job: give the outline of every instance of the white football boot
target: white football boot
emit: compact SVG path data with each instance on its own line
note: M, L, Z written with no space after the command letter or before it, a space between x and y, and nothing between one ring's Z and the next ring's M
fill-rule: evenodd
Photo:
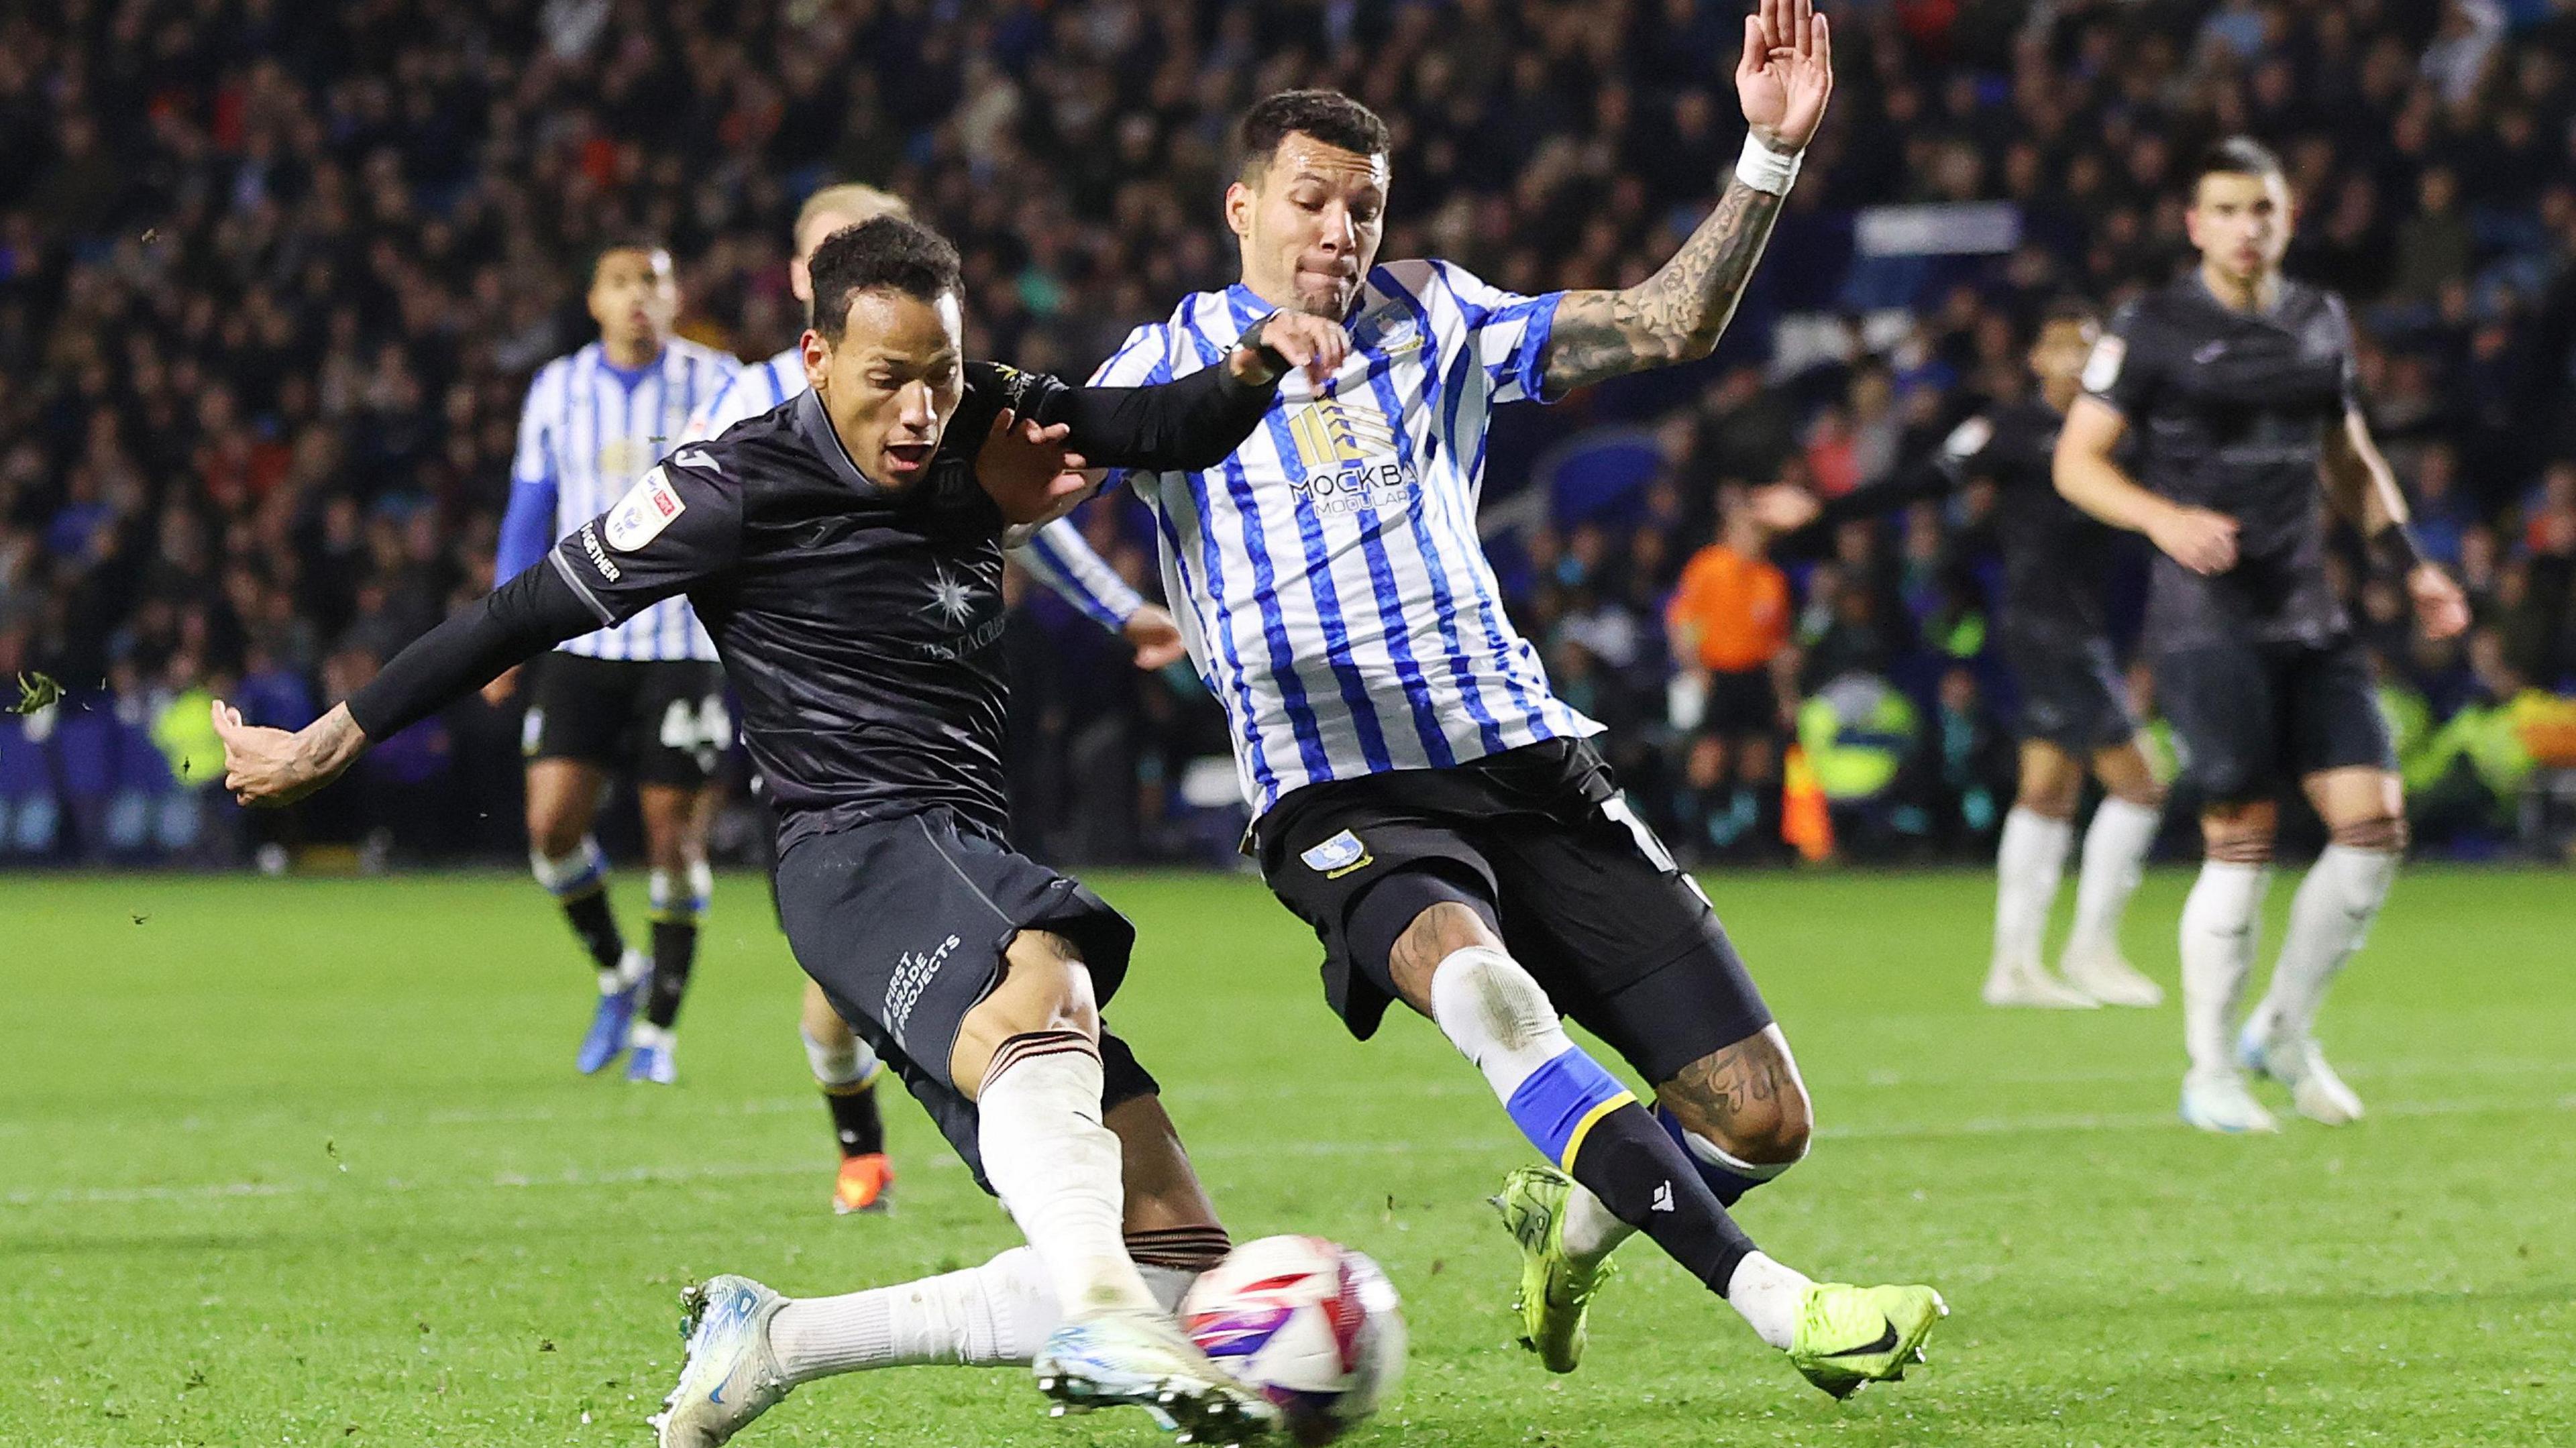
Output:
M2191 1072L2184 1077L2179 1111L2185 1123L2204 1131L2233 1134L2278 1132L2278 1122L2252 1095L2243 1077L2231 1069L2212 1073Z
M2251 1021L2239 1038L2239 1056L2248 1070L2271 1077L2290 1088L2294 1107L2301 1116L2328 1126L2346 1125L2362 1117L2365 1110L2356 1093L2332 1070L2312 1036L2289 1042L2270 1039Z
M717 1448L787 1395L791 1389L769 1345L769 1325L788 1299L750 1279L726 1273L683 1291L685 1352L679 1381L664 1401L664 1411L648 1420L657 1431L657 1448Z
M2145 1008L2158 1006L2165 996L2161 986L2132 967L2114 944L2105 942L2082 947L2071 941L2061 961L2061 973L2068 983L2102 1005Z
M1122 1405L1140 1406L1183 1444L1230 1445L1249 1443L1266 1436L1279 1422L1277 1410L1256 1392L1235 1381L1195 1346L1174 1320L1153 1311L1113 1310L1063 1322L1049 1337L1031 1364L1038 1389L1053 1402L1053 1417Z
M1989 1007L2094 1010L2100 1003L2084 991L2053 976L2036 960L2016 962L1998 959L1992 963L1980 996Z

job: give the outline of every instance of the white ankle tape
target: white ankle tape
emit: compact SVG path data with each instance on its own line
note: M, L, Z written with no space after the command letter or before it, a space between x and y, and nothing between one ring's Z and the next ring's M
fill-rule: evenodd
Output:
M820 1043L800 1029L799 1034L816 1081L825 1088L852 1086L869 1079L880 1069L881 1063L865 1043L850 1034L837 1043Z

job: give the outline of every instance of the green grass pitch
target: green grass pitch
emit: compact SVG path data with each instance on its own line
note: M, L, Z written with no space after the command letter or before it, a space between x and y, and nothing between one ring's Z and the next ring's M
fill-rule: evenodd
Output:
M1823 1277L1936 1283L1955 1308L1913 1380L1832 1405L1641 1241L1600 1301L1585 1369L1553 1380L1510 1343L1511 1249L1481 1200L1525 1153L1474 1074L1419 1020L1354 1044L1324 1011L1306 932L1246 879L1106 875L1095 882L1141 924L1139 962L1112 1014L1152 1066L1236 1235L1328 1233L1377 1255L1405 1295L1415 1344L1403 1395L1356 1443L1441 1445L2576 1444L2576 882L2563 874L2410 872L2328 1012L2325 1036L2373 1115L2341 1132L2295 1122L2279 1139L2208 1139L2176 1124L2177 1012L1999 1013L1976 1005L1991 887L1978 873L1717 878L1711 890L1791 1034L1824 1123L1811 1159L1741 1210L1770 1251ZM836 1219L825 1210L831 1144L792 1031L797 978L754 880L722 887L671 1091L574 1077L569 1060L589 1008L587 974L544 897L523 879L479 875L351 881L22 876L0 880L0 1445L635 1445L675 1366L676 1292L695 1275L737 1269L796 1293L840 1291L977 1262L1015 1239L907 1101L889 1102L901 1206L891 1217ZM917 1368L807 1387L740 1440L750 1445L1089 1445L1161 1441L1133 1412L1054 1424L1017 1374ZM2140 896L2128 937L2139 963L2170 984L2182 874L2157 873Z

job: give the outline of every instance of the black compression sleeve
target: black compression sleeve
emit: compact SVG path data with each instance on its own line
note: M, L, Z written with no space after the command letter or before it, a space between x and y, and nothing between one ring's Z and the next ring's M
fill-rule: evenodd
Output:
M551 553L485 597L466 607L411 643L347 700L353 721L370 740L381 741L554 644L599 628L603 621L559 575Z
M1846 522L1887 513L1921 500L1943 496L1958 486L1959 474L1937 454L1890 481L1856 489L1823 503L1815 520L1774 540L1773 551L1777 557L1818 558L1831 551L1834 533Z
M1236 380L1221 361L1171 383L1137 388L1091 387L1057 389L1040 401L1037 411L1042 424L1069 423L1067 446L1082 455L1091 466L1158 471L1190 471L1216 466L1255 430L1276 396L1276 382L1257 386Z

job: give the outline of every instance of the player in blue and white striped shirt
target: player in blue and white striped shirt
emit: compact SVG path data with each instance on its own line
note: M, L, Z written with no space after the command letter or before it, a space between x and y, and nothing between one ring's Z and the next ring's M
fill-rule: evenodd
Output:
M1286 92L1255 105L1238 128L1241 168L1224 201L1243 264L1237 285L1186 298L1168 321L1139 328L1094 381L1155 382L1213 365L1247 325L1281 308L1345 321L1354 350L1329 383L1283 385L1266 427L1215 470L1130 477L1156 514L1166 583L1206 686L1226 705L1265 880L1323 940L1328 998L1357 1036L1369 1036L1394 998L1428 1015L1481 1070L1515 1122L1563 1170L1523 1169L1497 1200L1525 1251L1521 1301L1528 1344L1556 1372L1580 1360L1588 1302L1617 1241L1642 1229L1834 1396L1901 1373L1944 1308L1931 1288L1821 1285L1759 1253L1725 1208L1804 1154L1810 1110L1788 1047L1704 897L1627 806L1588 737L1600 727L1555 698L1536 652L1509 621L1475 525L1492 407L1710 353L1743 290L1830 92L1830 39L1808 0L1765 0L1747 26L1737 81L1753 135L1715 211L1655 277L1628 290L1512 295L1442 261L1376 263L1389 177L1384 122L1337 92ZM1560 1009L1602 1037L1657 1089L1651 1113L1563 1032Z
M845 1025L819 987L808 981L800 1014L800 1039L833 1121L841 1158L832 1201L837 1214L880 1209L893 1179L874 1085L883 1068L875 1054ZM1139 668L1159 669L1184 657L1179 631L1168 612L1146 603L1086 544L1070 519L1058 519L1009 556L1106 629L1128 639ZM801 345L744 367L691 418L683 438L703 441L802 395L809 387ZM809 264L816 248L832 234L882 215L909 216L903 200L875 187L853 183L821 187L804 202L793 226L790 284L797 301L811 308L812 288Z
M730 738L721 669L711 641L683 599L674 597L620 624L569 641L539 664L523 731L532 870L559 902L598 970L600 998L576 1062L584 1073L597 1072L633 1043L629 1079L665 1083L673 1079L672 1036L713 880L705 858L710 778ZM509 504L500 532L496 577L511 577L544 556L571 525L621 506L648 506L637 482L668 449L694 411L717 393L739 367L732 357L672 335L679 301L669 254L656 244L611 245L595 261L587 302L601 339L539 369L524 407ZM630 771L636 780L649 866L651 955L628 948L609 907L606 860L589 830L613 770ZM496 704L516 689L515 669L485 691Z

